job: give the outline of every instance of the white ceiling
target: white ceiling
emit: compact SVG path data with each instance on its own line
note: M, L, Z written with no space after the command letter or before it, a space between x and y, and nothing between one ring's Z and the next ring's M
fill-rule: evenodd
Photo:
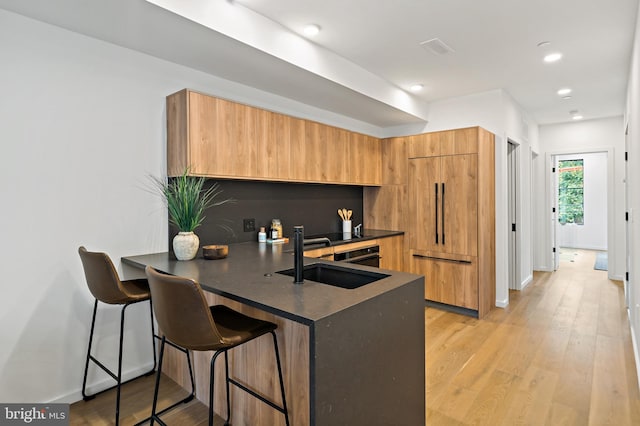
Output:
M235 0L156 0L152 2L179 11L180 16L142 0L0 0L0 7L27 16L216 75L381 127L409 124L428 119L428 103L441 99L503 88L540 124L570 121L569 110L579 110L586 119L621 115L624 111L626 88L638 0L376 0ZM456 51L441 57L420 47L420 42L438 37ZM322 32L310 43L297 36L302 26L312 22L322 26ZM564 53L564 59L554 64L543 64L542 57L549 49ZM563 101L555 92L562 87L573 88L572 99ZM409 85L422 82L426 88L419 94L407 94ZM537 43L550 40L551 46L539 48Z

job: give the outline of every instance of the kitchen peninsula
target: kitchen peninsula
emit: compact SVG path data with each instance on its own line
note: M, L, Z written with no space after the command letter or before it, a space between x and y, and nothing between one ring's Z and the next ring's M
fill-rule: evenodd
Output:
M378 425L401 424L424 424L425 404L424 277L412 274L375 269L359 265L347 265L354 270L384 272L387 277L355 289L347 289L309 281L295 286L291 277L277 273L293 267L292 244L268 244L251 242L230 245L228 258L218 260L195 259L191 261L178 261L168 253L123 257L123 264L139 268L150 265L161 271L194 279L200 283L210 304L224 304L243 313L277 323L287 399L292 425L320 425L357 424ZM279 394L275 372L275 363L269 339L259 340L230 352L230 374L278 402ZM232 389L232 416L235 425L281 424L282 416L267 406ZM208 377L210 354L194 353L197 399L207 402L208 398ZM167 359L165 372L185 388L189 387L187 366L184 356L175 351ZM217 379L215 407L225 407L223 381ZM305 257L305 265L331 262Z

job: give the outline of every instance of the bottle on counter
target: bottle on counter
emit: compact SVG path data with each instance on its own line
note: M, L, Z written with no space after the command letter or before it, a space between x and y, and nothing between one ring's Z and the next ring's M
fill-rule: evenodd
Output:
M271 239L276 239L283 238L283 231L281 221L278 219L273 219L271 224L272 234Z
M267 241L267 237L265 229L265 227L260 227L258 234L258 242L265 242Z

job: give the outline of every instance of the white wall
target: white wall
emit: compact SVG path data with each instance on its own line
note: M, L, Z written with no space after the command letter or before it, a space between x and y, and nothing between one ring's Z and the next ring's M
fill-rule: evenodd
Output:
M628 290L629 294L629 313L636 359L636 369L640 374L640 360L638 356L640 352L640 250L640 229L638 225L640 210L640 96L640 9L636 22L636 31L632 54L632 62L630 73L627 96L627 106L625 116L625 123L628 127L627 148L629 153L627 182L628 186L627 193L627 208L630 214L630 220L628 224L629 272Z
M423 131L434 131L475 126L480 126L496 134L496 305L502 307L508 305L508 235L510 228L508 213L507 182L507 144L510 139L520 146L520 192L522 196L519 200L521 232L517 251L520 255L520 287L525 285L532 279L532 262L530 198L531 176L531 146L537 144L537 125L504 90L496 90L477 94L433 102L430 108L428 125Z
M0 10L0 111L1 123L0 188L4 229L0 253L4 275L0 286L0 402L72 402L80 399L83 367L93 300L86 286L77 250L79 245L108 253L120 270L120 256L167 250L167 214L158 198L145 191L149 174L164 176L166 169L165 146L165 96L185 87L287 113L299 112L301 116L372 134L371 126L132 51ZM150 345L147 340L148 307L129 307L130 319L126 340L125 377L150 365ZM109 309L98 317L105 326L98 328L98 353L111 355L109 365L116 365L117 331L119 310ZM89 378L92 384L103 379L95 375Z
M541 183L536 189L534 205L538 205L535 213L544 219L536 222L534 234L536 248L534 269L548 271L553 269L553 259L551 235L551 212L550 155L608 151L612 154L608 159L611 181L608 193L608 211L607 249L609 253L609 277L613 279L622 279L625 271L624 260L625 247L624 224L624 153L624 132L622 116L601 119L551 125L539 126L539 143L541 154L544 158L535 165L534 180Z
M560 247L565 247L606 251L607 245L607 152L587 153L575 155L562 155L556 156L557 161L579 159L583 159L584 199L584 224L565 223L559 226L558 243Z

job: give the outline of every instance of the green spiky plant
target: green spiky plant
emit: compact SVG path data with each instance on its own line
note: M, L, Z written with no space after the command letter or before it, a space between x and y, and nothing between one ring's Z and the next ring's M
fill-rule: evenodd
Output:
M167 206L169 214L169 222L177 227L180 232L193 232L196 228L200 226L205 218L205 212L208 208L218 206L226 203L232 201L231 199L219 199L222 192L218 183L214 183L211 187L205 190L203 188L206 179L202 177L189 176L189 167L181 175L166 182L156 177L151 177Z

